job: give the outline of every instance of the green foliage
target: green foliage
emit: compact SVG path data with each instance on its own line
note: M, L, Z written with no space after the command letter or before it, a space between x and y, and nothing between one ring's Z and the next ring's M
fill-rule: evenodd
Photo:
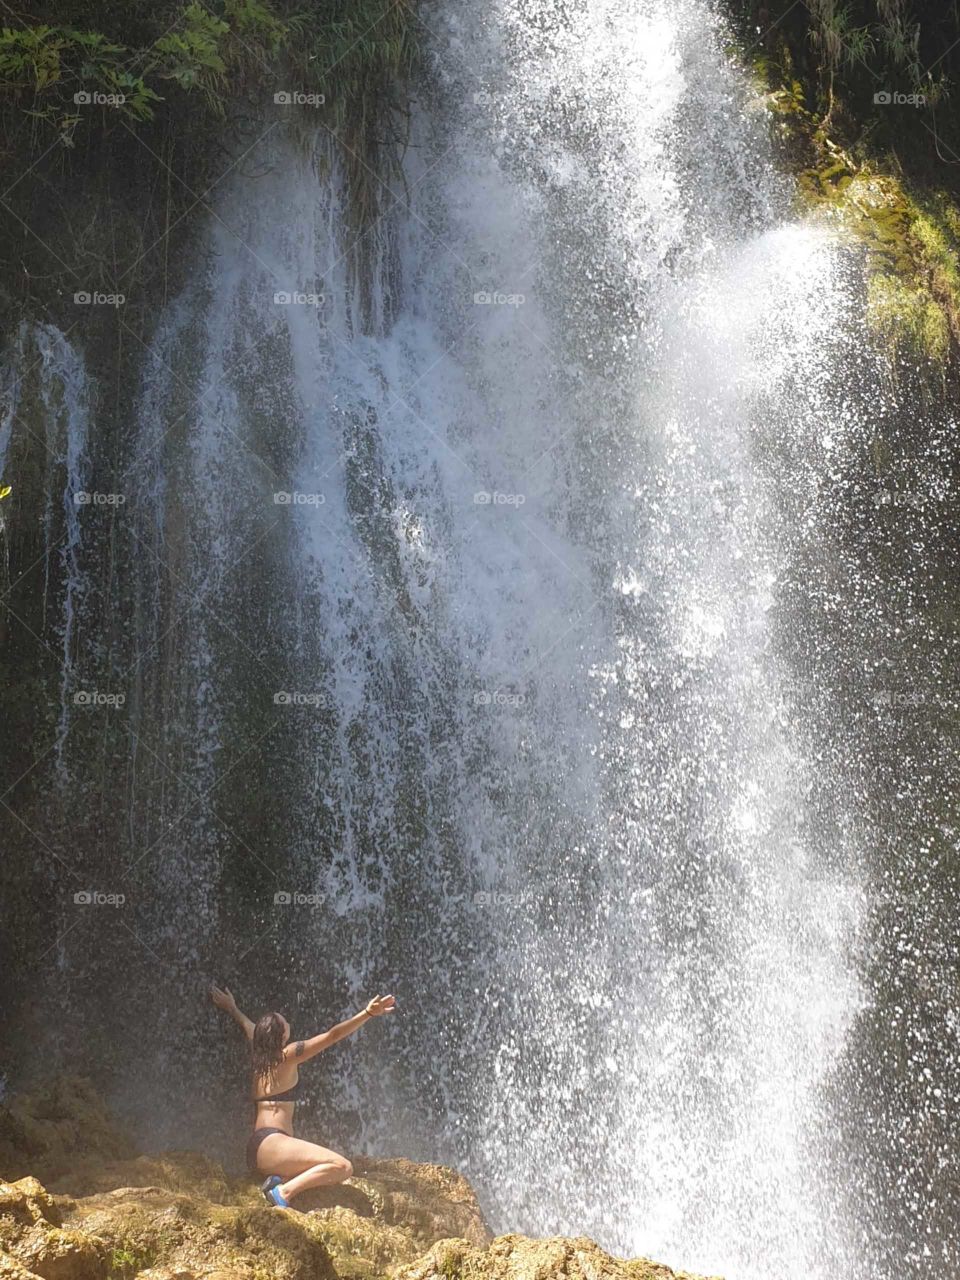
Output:
M875 273L868 279L867 314L868 323L884 344L893 362L903 353L913 360L928 358L937 366L942 366L950 355L951 331L945 311L925 287L906 278L886 273Z
M13 30L5 27L0 32L0 75L12 89L29 88L41 90L59 81L61 73L61 52L65 42L58 29L46 26Z
M211 96L223 85L226 72L226 65L221 51L224 40L230 31L230 24L217 18L199 3L191 3L185 9L178 28L163 36L153 45L152 64L160 75L175 80L184 91L199 88Z
M109 1273L112 1280L131 1280L141 1271L149 1267L154 1259L151 1251L143 1249L134 1241L125 1241L112 1249L109 1258Z
M255 40L272 55L277 55L285 46L292 31L301 31L303 20L298 14L284 22L261 0L225 0L224 11L228 26L241 38Z
M741 23L745 45L761 55L768 84L777 90L790 82L802 84L806 107L828 121L833 136L866 160L895 155L897 164L926 181L935 169L949 186L960 187L960 113L953 90L960 76L960 4L933 4L920 0L734 0L730 4Z
M444 1280L460 1280L462 1273L462 1260L454 1250L448 1250L443 1256L438 1267L439 1274L444 1277Z
M960 245L960 215L952 201L941 193L923 194L909 191L899 179L856 165L848 156L833 154L823 166L803 172L799 178L800 189L808 204L827 213L863 247L866 278L866 319L895 364L901 354L927 362L939 371L951 360L960 331L960 271L956 265Z
M42 25L37 27L3 28L0 32L0 97L20 101L30 116L53 124L68 145L81 118L81 109L99 101L135 120L148 120L159 97L140 75L134 74L127 66L128 50L97 32Z
M834 0L811 0L810 11L814 20L810 32L811 41L821 52L826 65L831 71L840 66L851 68L859 61L872 55L875 50L875 42L869 26L856 26L851 4L836 6Z
M799 189L807 204L822 210L863 246L866 277L866 319L896 365L901 355L920 360L940 374L960 352L960 209L960 115L954 109L948 90L960 72L960 6L925 6L918 0L807 0L792 6L789 0L770 0L758 42L758 10L752 2L738 5L756 76L770 92L767 99L776 117L776 133L789 167L799 174Z
M299 73L302 88L320 91L333 106L335 123L366 122L392 82L409 72L415 52L407 0L326 0L308 11L294 7L295 0L217 0L149 4L144 0L130 0L126 3L104 3L100 17L104 30L84 30L70 23L23 25L0 30L0 106L13 104L28 115L53 125L67 144L82 121L94 118L88 107L100 105L134 121L151 120L165 99L168 111L181 109L169 101L171 91L197 97L216 115L223 115L226 99L237 77L252 73L261 79L291 67ZM69 17L73 0L61 0L57 8ZM110 122L107 110L98 113L101 124ZM127 44L131 32L141 40Z
M337 3L330 7L328 20L317 27L298 65L302 75L315 81L333 106L333 124L338 127L348 125L363 128L371 103L364 93L364 86L370 82L387 83L404 78L412 67L416 50L408 8L402 0L352 0L352 4Z

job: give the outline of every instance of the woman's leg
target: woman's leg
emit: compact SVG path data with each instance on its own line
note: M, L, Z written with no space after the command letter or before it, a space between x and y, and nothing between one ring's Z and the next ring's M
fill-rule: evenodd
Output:
M271 1134L261 1142L257 1155L258 1169L265 1173L278 1175L286 1179L276 1190L286 1200L311 1187L339 1184L351 1176L352 1166L349 1160L335 1152L315 1144L283 1134Z

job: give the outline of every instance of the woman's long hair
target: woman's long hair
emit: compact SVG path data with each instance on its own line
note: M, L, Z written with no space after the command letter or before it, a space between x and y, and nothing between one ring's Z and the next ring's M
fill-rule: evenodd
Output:
M269 1082L270 1078L283 1062L283 1041L285 1029L284 1022L279 1013L271 1012L262 1016L255 1025L252 1040L252 1063L255 1080L265 1085Z

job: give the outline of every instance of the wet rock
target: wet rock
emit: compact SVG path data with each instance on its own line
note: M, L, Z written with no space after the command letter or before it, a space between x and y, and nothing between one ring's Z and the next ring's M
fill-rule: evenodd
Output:
M268 1208L253 1180L232 1178L216 1163L193 1151L137 1156L84 1083L59 1083L0 1112L0 1173L10 1181L0 1183L0 1280L687 1280L682 1274L648 1261L616 1259L585 1238L535 1240L512 1234L493 1239L470 1183L450 1168L395 1159L354 1158L355 1177L339 1187L316 1190L298 1198L296 1212ZM86 1147L80 1131L88 1105L91 1129ZM26 1170L46 1177L20 1176Z
M119 1188L142 1187L157 1187L203 1197L215 1203L230 1203L249 1190L249 1178L238 1179L228 1176L221 1165L199 1153L190 1151L171 1151L153 1155L141 1155L131 1159L78 1162L63 1174L48 1181L48 1189L56 1194L84 1196Z
M29 1271L15 1258L5 1253L0 1253L0 1280L39 1280L35 1273Z
M394 1272L394 1280L550 1280L555 1277L559 1280L696 1280L691 1276L645 1259L624 1260L612 1257L587 1237L534 1239L518 1235L505 1235L494 1240L488 1248L481 1248L464 1240L447 1240L436 1242L421 1259Z
M59 1077L29 1093L19 1094L0 1109L0 1174L11 1181L30 1174L47 1184L79 1165L93 1166L105 1161L131 1158L137 1154L133 1143L109 1113L89 1080L73 1077Z
M106 1273L105 1251L103 1242L94 1236L61 1226L63 1218L62 1210L36 1178L28 1177L12 1183L0 1183L0 1241L7 1270L0 1273L15 1276L24 1272L48 1280L102 1280Z

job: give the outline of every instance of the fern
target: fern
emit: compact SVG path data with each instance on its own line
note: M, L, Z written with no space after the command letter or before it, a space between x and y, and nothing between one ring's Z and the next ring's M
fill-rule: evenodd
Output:
M153 65L161 76L175 80L183 90L199 88L209 92L221 85L227 68L221 50L224 37L230 32L229 24L217 18L200 4L191 2L182 14L182 30L175 30L161 37L153 46Z
M276 55L283 48L290 34L290 28L288 23L279 19L270 6L261 0L224 0L224 15L231 29L242 37L255 39L269 54Z
M97 122L106 127L117 114L135 122L150 122L168 96L165 86L176 86L175 100L163 107L169 119L186 110L186 96L197 98L214 115L223 116L228 94L274 68L298 75L300 87L321 90L330 106L327 118L355 151L368 139L374 146L373 125L389 116L395 85L412 69L415 53L409 0L274 0L122 0L101 10L105 31L42 23L0 29L0 100L55 131L63 145L70 146L77 130ZM137 42L131 47L117 38L120 32L137 31ZM103 95L105 110L93 110Z

